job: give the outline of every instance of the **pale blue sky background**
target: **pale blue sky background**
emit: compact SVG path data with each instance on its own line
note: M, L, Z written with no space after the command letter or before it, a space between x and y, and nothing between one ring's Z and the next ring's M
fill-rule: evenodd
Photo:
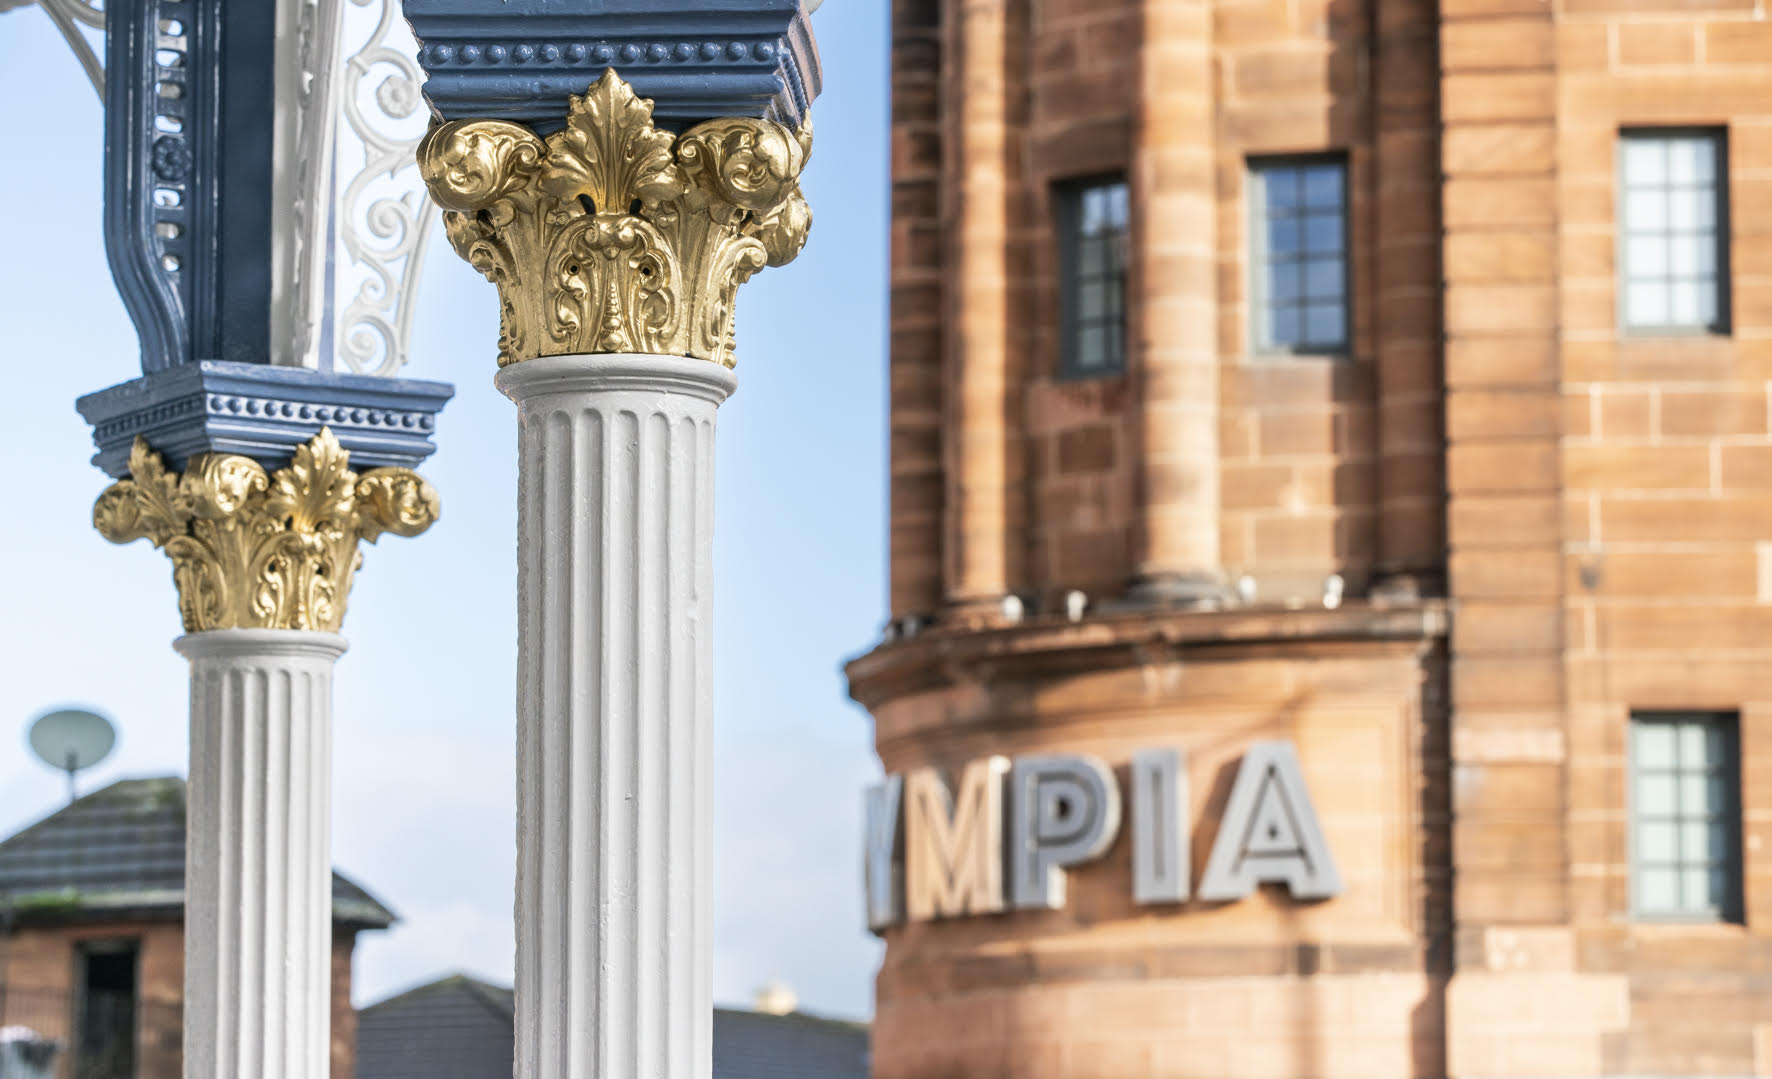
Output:
M720 410L716 578L716 998L741 1003L766 979L785 980L811 1009L859 1017L870 1013L878 946L861 928L859 791L877 771L866 713L847 700L839 664L875 641L884 610L887 6L867 0L831 0L816 17L827 89L813 112L818 138L805 186L817 219L807 251L788 268L765 271L740 293L738 393ZM423 469L443 494L444 518L427 536L368 547L344 627L353 647L337 668L334 862L403 916L393 932L363 936L356 966L359 1003L457 968L505 981L512 965L515 450L513 406L492 388L497 318L493 289L447 249L438 230L419 295L412 376L454 381L459 391L438 424L439 451ZM145 542L119 549L90 529L91 502L109 481L88 462L94 447L73 399L139 374L135 334L110 282L100 234L101 112L92 89L43 14L34 8L0 16L0 93L8 102L10 164L0 182L10 235L0 269L0 360L8 374L0 452L0 834L8 834L61 805L64 781L27 753L24 726L47 705L80 701L111 714L122 732L114 757L82 780L83 791L122 777L185 773L187 667L168 645L180 631L168 561Z

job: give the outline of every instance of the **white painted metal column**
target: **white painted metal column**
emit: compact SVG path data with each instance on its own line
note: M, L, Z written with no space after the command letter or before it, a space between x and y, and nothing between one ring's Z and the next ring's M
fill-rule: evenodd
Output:
M327 1079L330 1072L331 932L330 801L332 669L347 641L333 633L272 629L225 629L184 635L174 647L191 662L191 729L186 882L186 996L184 1006L184 1075L188 1079Z
M518 871L516 909L516 1075L521 1079L706 1079L711 1073L711 617L714 431L716 409L737 385L732 371L710 360L656 355L607 354L541 357L506 366L496 385L519 406L519 508Z

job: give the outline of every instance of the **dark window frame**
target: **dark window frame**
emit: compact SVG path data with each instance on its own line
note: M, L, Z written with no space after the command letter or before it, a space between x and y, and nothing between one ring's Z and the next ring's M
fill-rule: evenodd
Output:
M1245 160L1244 173L1246 203L1248 304L1245 324L1250 354L1265 357L1288 356L1350 358L1354 347L1354 264L1350 190L1351 168L1348 152L1341 149L1308 153L1251 155ZM1273 259L1266 249L1268 216L1266 194L1269 170L1298 169L1331 164L1339 169L1341 198L1338 216L1341 271L1341 340L1337 343L1304 341L1298 344L1275 344L1268 341L1264 323L1269 312L1267 270ZM1301 293L1296 305L1302 314L1307 294Z
M1054 182L1051 190L1055 210L1059 275L1059 306L1060 343L1056 377L1066 382L1124 375L1128 366L1129 338L1127 290L1133 208L1128 180L1124 172L1108 172ZM1118 350L1108 348L1109 363L1087 368L1080 363L1083 326L1080 308L1084 282L1081 271L1081 222L1084 199L1088 192L1118 186L1126 189L1127 210L1122 237L1121 263L1118 274Z
M1614 161L1615 302L1617 331L1622 338L1648 339L1729 337L1733 334L1732 303L1729 133L1727 125L1686 125L1660 126L1626 125L1617 130ZM1628 198L1631 187L1626 166L1626 148L1633 139L1708 138L1715 149L1715 171L1712 179L1715 260L1714 271L1716 314L1710 324L1633 324L1629 316L1630 296Z
M73 970L72 986L68 998L69 1011L65 1055L70 1073L79 1076L95 1069L92 1040L96 1032L93 1026L93 992L90 988L91 961L96 957L110 958L126 957L130 964L130 989L127 998L127 1029L119 1028L110 1033L124 1039L114 1044L121 1046L126 1070L132 1074L141 1067L143 1003L141 972L143 942L140 937L99 937L76 941L72 950ZM104 995L115 997L115 991L107 991Z
M1652 924L1744 924L1745 915L1745 868L1742 820L1740 739L1740 712L1728 710L1638 709L1629 714L1626 745L1626 813L1629 903L1631 921ZM1724 827L1724 857L1718 865L1724 874L1725 886L1721 903L1708 909L1686 904L1682 894L1680 910L1649 910L1643 906L1638 873L1646 867L1639 853L1638 827L1646 822L1638 803L1638 781L1649 768L1638 759L1637 734L1640 726L1663 725L1673 727L1677 758L1671 769L1663 766L1652 769L1678 777L1689 773L1677 759L1680 726L1696 725L1721 731L1724 763L1704 771L1722 778L1724 803L1717 815ZM1646 823L1672 823L1677 836L1690 814L1677 806L1671 818L1656 817ZM1690 865L1676 841L1676 861L1663 866L1679 873ZM1679 782L1675 783L1675 799L1679 798Z

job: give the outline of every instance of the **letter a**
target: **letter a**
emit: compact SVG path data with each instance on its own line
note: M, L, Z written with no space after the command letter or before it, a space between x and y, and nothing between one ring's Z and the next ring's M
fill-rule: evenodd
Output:
M1317 815L1308 794L1292 744L1281 740L1251 743L1237 774L1198 893L1201 899L1214 902L1241 899L1263 882L1286 883L1295 899L1323 899L1339 895L1344 885L1320 829Z

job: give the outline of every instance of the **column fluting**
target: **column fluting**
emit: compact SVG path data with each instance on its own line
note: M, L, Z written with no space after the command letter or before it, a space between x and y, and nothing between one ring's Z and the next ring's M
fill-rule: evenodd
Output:
M704 1079L711 1071L711 620L715 410L736 385L732 371L706 360L651 355L605 354L542 357L510 365L498 373L497 386L519 406L518 877L516 907L516 1074L524 1079Z
M185 635L173 645L191 663L191 737L187 808L185 1079L327 1079L330 1069L331 947L330 789L332 669L348 644L337 634L279 629L224 629Z

